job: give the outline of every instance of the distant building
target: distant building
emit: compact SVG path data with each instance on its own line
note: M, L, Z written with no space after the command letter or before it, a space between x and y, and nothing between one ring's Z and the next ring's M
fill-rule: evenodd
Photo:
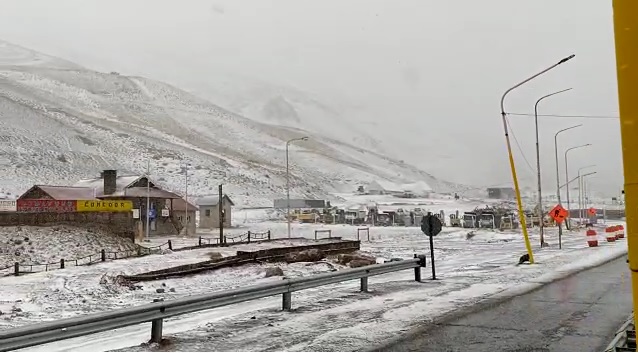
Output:
M495 199L510 200L515 198L515 192L514 188L508 187L501 187L497 188L487 188L488 198L493 199Z
M145 234L146 224L146 211L147 183L149 183L148 193L151 208L155 210L156 217L152 218L149 223L149 235L168 235L175 234L181 230L182 226L175 218L170 216L170 212L162 212L163 209L170 209L171 200L182 198L178 195L159 188L144 176L118 176L116 170L104 170L98 178L81 180L72 186L59 186L35 185L20 196L19 200L53 200L64 201L101 199L106 200L127 200L133 202L133 216L136 220L136 233L138 238Z
M175 217L180 224L187 226L184 235L196 235L196 215L199 207L189 202L187 203L183 198L181 199L166 200L166 205L171 214Z
M199 224L199 228L209 228L207 229L219 228L219 195L209 195L199 199L197 202L200 217ZM224 215L223 223L224 227L231 227L232 211L233 201L224 193L222 204Z
M330 207L330 203L324 200L312 199L290 199L290 209L322 209ZM275 199L274 202L274 209L287 209L288 205L288 199Z

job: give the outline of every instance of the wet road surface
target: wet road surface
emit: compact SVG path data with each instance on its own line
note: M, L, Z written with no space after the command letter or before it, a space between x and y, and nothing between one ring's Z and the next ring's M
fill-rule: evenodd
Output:
M532 292L484 308L477 312L457 316L448 320L429 325L409 336L388 346L380 348L380 351L603 351L612 339L618 329L631 313L632 309L630 274L626 262L626 255L606 264L549 284Z

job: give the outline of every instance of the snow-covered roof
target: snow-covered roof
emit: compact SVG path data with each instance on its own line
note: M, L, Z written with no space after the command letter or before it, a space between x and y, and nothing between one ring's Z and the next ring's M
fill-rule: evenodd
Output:
M27 194L33 190L37 188L47 194L52 198L56 200L90 200L95 198L95 190L91 188L83 187L55 186L43 185L36 185L23 194L23 195Z
M77 182L72 186L77 187L82 187L95 188L100 194L103 193L104 182L104 178L94 178L92 179L84 179ZM116 176L116 191L121 191L129 186L133 184L144 176Z
M95 189L95 194L98 198L109 197L107 198L118 197L146 197L147 195L152 198L180 199L181 197L175 193L158 188L153 181L149 178L150 188L142 187L130 187L142 178L148 178L145 176L116 176L116 190L113 194L104 195L104 178L83 179L72 185L76 187Z

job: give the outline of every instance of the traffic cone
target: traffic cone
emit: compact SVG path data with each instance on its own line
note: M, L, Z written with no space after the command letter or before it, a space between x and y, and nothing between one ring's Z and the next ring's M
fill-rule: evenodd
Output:
M596 231L592 229L588 229L586 232L588 246L591 247L597 247L598 245L598 239Z

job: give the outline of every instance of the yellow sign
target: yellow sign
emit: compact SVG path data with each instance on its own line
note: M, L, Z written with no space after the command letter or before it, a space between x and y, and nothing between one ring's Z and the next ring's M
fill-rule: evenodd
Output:
M80 212L128 212L132 211L133 207L133 203L131 201L123 200L77 200L77 211Z

